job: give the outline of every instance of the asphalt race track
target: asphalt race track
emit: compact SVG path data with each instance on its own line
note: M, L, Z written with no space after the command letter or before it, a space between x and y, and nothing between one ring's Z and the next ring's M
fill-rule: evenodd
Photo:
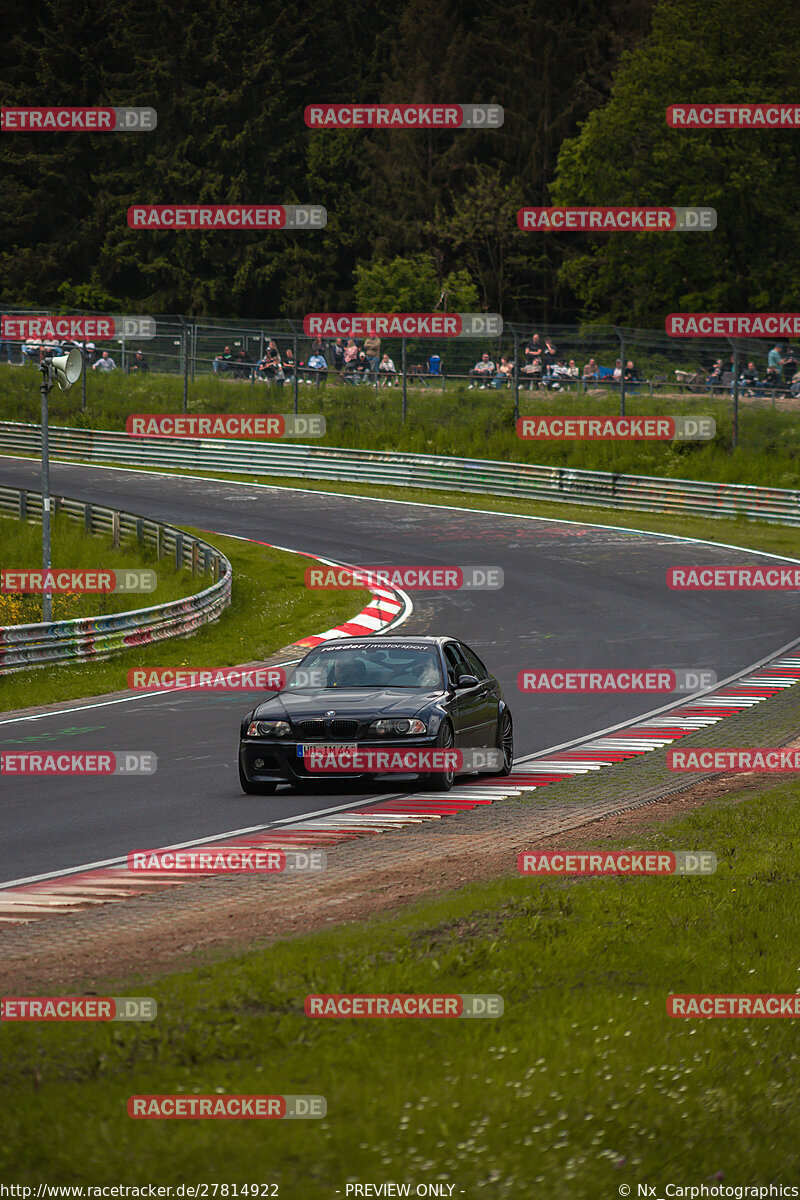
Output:
M401 628L405 634L448 633L468 641L500 679L514 714L517 757L582 737L663 706L679 696L545 696L518 693L516 679L521 668L709 668L722 680L779 650L800 634L794 593L679 593L666 588L667 567L700 563L729 564L775 561L739 550L614 529L448 509L446 493L440 508L245 484L51 463L51 492L116 507L172 523L262 541L348 563L399 565L489 565L502 567L506 584L501 591L413 593L414 611ZM274 797L246 797L239 790L236 761L239 718L251 706L246 696L144 696L26 719L0 717L0 749L150 750L159 756L156 775L109 780L24 778L0 783L0 883L115 858L133 849L173 845L368 799L331 786L301 795L282 790ZM39 466L31 459L0 458L0 484L39 488ZM36 703L33 671L30 703Z

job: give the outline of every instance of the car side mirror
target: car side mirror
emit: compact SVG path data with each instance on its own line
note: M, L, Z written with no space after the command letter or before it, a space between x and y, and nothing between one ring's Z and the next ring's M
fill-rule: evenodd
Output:
M474 675L465 673L459 676L456 683L456 686L458 690L466 689L478 686L479 682L478 678Z

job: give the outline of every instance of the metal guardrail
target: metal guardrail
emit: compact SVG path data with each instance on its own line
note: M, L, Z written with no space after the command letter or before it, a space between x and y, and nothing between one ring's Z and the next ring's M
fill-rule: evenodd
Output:
M176 566L212 574L214 583L193 596L151 607L108 615L37 624L0 626L0 676L32 667L67 662L107 659L111 654L170 638L189 636L204 624L216 621L231 601L232 566L218 549L176 528L126 512L57 496L52 498L54 512L83 525L87 533L110 533L115 546L128 537L154 548L158 558L172 556ZM0 486L0 514L28 521L41 521L42 501L40 493Z
M630 510L716 517L737 517L793 526L800 525L800 490L608 473L531 464L295 444L173 438L146 439L129 437L121 432L50 427L50 457L143 466L368 483L507 496ZM0 422L0 453L40 454L40 427L32 424Z

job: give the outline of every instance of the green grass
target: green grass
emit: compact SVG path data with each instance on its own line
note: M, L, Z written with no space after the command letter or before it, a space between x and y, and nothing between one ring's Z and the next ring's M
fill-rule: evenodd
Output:
M176 569L173 557L157 558L154 548L129 540L115 548L110 535L88 535L80 525L59 514L51 518L51 560L54 569L96 570L101 568L116 571L146 567L157 571L157 588L152 592L133 593L53 594L53 621L118 613L165 603L195 594L212 583L211 575L192 576L190 569ZM42 529L40 524L23 522L7 517L0 517L0 539L3 569L21 568L39 570L42 562ZM38 623L42 620L42 596L33 594L0 593L0 624Z
M300 387L299 411L324 414L328 432L320 444L523 462L666 477L680 477L788 488L800 488L800 401L790 412L770 408L768 402L741 402L738 449L731 454L732 417L730 399L689 396L677 400L641 395L628 397L627 413L709 414L715 417L719 431L711 443L585 442L531 442L515 437L512 391L468 391L462 386L444 391L410 389L406 423L401 422L401 389L334 386L318 388ZM120 430L131 412L181 411L183 384L179 377L154 374L138 379L119 374L88 378L88 411L82 413L80 387L50 394L51 424ZM277 389L202 376L189 386L189 412L252 411L292 411L292 388ZM39 422L38 371L0 365L0 397L4 419ZM520 392L522 414L617 414L620 397L601 391L586 397Z
M343 592L307 590L303 581L309 559L230 538L187 529L221 550L231 562L233 570L232 603L217 623L204 626L189 639L172 639L136 649L106 662L47 667L0 677L0 711L6 711L35 704L45 704L126 689L128 669L142 666L204 669L262 660L295 640L335 626L361 610L370 594L362 589Z
M0 1082L4 1116L0 1170L9 1181L128 1182L135 1162L139 1181L276 1182L286 1200L329 1197L347 1181L448 1182L471 1197L616 1197L620 1184L683 1182L790 1183L796 1160L796 1115L800 1094L796 1021L784 1020L669 1020L664 1009L668 992L795 992L800 986L800 853L795 835L800 813L799 785L783 783L738 802L716 801L635 841L637 847L713 849L720 860L716 875L704 878L543 881L514 876L470 886L387 917L262 948L165 978L91 986L101 994L155 995L159 1019L141 1026L3 1025ZM327 1097L327 1119L302 1122L134 1122L125 1113L131 1093L232 1093L315 1093ZM307 992L489 992L503 994L506 1014L498 1020L310 1021L302 1012Z

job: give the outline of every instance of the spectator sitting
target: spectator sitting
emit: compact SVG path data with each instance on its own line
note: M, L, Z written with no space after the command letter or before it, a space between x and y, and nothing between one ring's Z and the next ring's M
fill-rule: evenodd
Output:
M754 366L754 362L750 361L744 369L740 372L739 383L745 387L754 389L758 387L759 382L758 373Z
M493 381L493 386L498 389L510 386L510 380L514 372L514 363L509 360L507 356L503 355L497 368Z
M707 385L713 387L721 383L723 372L723 364L722 359L717 359L710 373L706 380Z
M569 360L569 364L567 368L567 374L573 379L579 379L579 369L575 361L576 360Z
M372 373L368 356L364 350L360 350L356 359L353 365L353 371L354 381L356 384L369 383Z
M133 361L130 365L129 372L132 373L136 372L141 373L149 372L149 364L145 356L141 351L137 351Z
M233 367L234 377L238 379L246 379L250 377L252 368L254 364L245 348L241 348L238 352L233 362Z
M624 374L624 378L626 382L634 383L639 381L638 372L632 360L627 360Z
M327 373L328 365L322 353L313 353L309 358L307 368L316 375L315 382L316 386L319 386L320 382L327 378Z
M785 356L783 360L784 383L787 386L791 385L798 368L798 363L793 350L789 347L784 347Z
M212 360L212 369L215 374L224 373L232 369L234 357L229 346L225 346L223 353Z
M488 352L484 352L481 358L470 371L469 375L470 381L467 389L470 390L476 385L472 382L476 379L483 379L484 381L494 375L495 371L495 365L489 356ZM480 386L482 390L487 386L485 381Z
M388 353L384 353L378 365L378 371L385 377L384 380L388 387L392 386L392 379L388 378L389 374L393 376L396 383L396 368Z
M92 369L107 373L116 369L116 364L110 356L109 351L103 351L102 356L93 364Z
M622 378L622 369L621 360L616 360L615 365L612 376L613 380L619 382Z
M266 380L274 380L276 377L281 366L281 361L280 354L274 339L270 339L267 348L257 366L259 378Z
M42 339L28 338L22 345L22 357L23 364L27 364L28 362L37 363L41 360L41 355Z
M599 370L594 358L590 358L583 368L582 376L584 380L593 380L599 378Z

